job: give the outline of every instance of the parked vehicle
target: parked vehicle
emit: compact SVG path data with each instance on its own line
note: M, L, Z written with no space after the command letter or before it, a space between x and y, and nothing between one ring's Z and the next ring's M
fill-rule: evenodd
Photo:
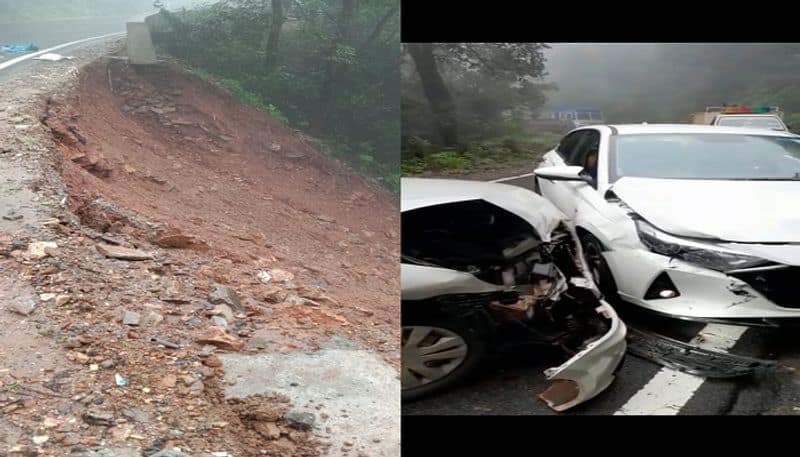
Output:
M796 280L800 271L800 215L797 204L800 194L800 137L789 133L736 127L652 124L648 125L609 125L585 127L567 134L556 148L545 154L543 162L535 171L536 190L574 221L594 278L606 297L621 299L659 313L687 319L761 325L781 325L800 317L800 292Z
M503 184L468 181L403 178L402 183L402 256L401 275L402 297L402 398L410 400L445 389L462 379L474 369L484 356L509 344L528 343L559 347L566 353L566 361L544 371L552 384L539 397L555 410L562 411L584 402L606 389L612 382L624 355L626 327L609 304L602 300L584 261L579 240L570 222L549 202L529 190Z
M695 124L715 125L719 126L761 128L779 131L789 131L789 127L783 122L783 114L778 107L759 107L753 108L741 106L715 106L706 108L705 112L691 114L691 122Z

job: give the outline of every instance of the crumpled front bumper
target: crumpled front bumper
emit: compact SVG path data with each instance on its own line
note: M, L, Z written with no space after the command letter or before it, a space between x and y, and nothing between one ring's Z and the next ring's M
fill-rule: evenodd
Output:
M571 408L592 398L608 388L615 378L615 374L623 359L626 351L626 326L619 318L615 310L605 300L600 300L601 304L595 310L611 320L610 328L602 337L592 342L584 349L559 366L550 368L544 372L548 380L552 381L550 387L538 396L552 409L560 412Z

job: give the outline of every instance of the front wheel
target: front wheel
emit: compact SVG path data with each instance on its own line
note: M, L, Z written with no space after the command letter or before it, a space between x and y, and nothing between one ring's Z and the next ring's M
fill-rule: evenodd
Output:
M409 401L449 387L462 380L474 370L486 352L486 345L479 331L465 323L444 318L431 318L419 317L404 319L402 330L402 366L401 370L402 400Z
M606 299L615 301L618 297L618 289L610 269L602 254L604 250L602 243L589 233L583 233L579 236L583 249L584 257L594 281Z

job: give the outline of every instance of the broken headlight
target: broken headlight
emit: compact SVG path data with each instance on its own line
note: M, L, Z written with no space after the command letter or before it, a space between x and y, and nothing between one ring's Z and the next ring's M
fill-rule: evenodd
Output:
M726 271L763 265L770 262L763 259L714 246L677 237L662 232L643 220L637 218L635 222L639 238L643 244L649 248L652 252L673 258L677 258L699 266L719 271Z

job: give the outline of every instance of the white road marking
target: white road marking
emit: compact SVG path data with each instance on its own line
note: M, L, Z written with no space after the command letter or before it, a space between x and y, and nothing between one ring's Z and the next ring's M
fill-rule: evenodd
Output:
M526 173L528 174L524 174L510 177L501 178L489 181L490 182L500 182L512 180L525 177L532 176L535 174L533 173Z
M673 369L664 367L640 390L629 399L614 415L676 415L685 404L689 401L706 379L678 371ZM691 343L704 349L724 352L733 347L748 327L717 324L708 324L692 339Z
M56 50L94 40L116 36L124 35L128 32L119 32L100 36L87 38L59 45L43 50L21 56L10 60L0 64L0 70L3 70L13 65Z

